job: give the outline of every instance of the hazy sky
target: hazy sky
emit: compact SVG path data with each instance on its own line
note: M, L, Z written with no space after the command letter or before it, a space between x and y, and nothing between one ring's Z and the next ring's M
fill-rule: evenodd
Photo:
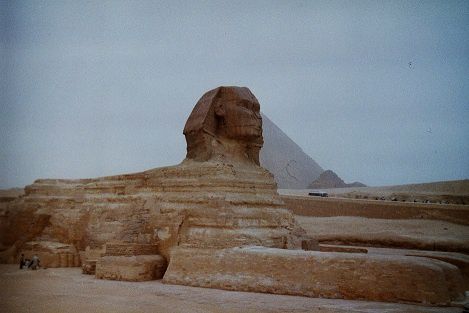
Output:
M248 86L261 103L261 110L325 169L332 169L347 181L361 181L371 186L469 178L469 1L370 1L166 1L0 1L1 40L0 89L0 188L26 185L38 178L68 178L91 177L130 172L179 163L185 157L184 123L196 102L204 92L220 85Z

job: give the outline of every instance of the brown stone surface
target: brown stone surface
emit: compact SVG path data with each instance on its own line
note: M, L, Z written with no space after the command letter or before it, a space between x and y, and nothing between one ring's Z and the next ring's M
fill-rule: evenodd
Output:
M13 210L19 210L4 231L8 236L0 237L13 245L21 246L23 240L35 235L35 240L40 241L47 237L69 244L73 242L80 251L101 251L106 243L114 241L148 244L158 244L160 252L169 258L169 249L176 244L193 246L220 247L244 245L262 245L276 247L285 247L294 243L291 239L295 226L292 214L283 207L283 203L277 195L272 177L267 171L255 165L240 167L218 162L205 162L201 163L188 160L178 166L156 169L141 173L86 180L39 180L27 188L27 194ZM36 215L45 217L46 223L29 223L25 221L29 214L32 220L37 220ZM28 225L28 230L16 234L17 224Z
M371 254L402 255L411 256L415 256L429 258L440 260L454 265L460 269L463 279L464 290L469 290L469 255L465 254L452 252L430 251L417 250L403 249L391 249L371 247L367 247L366 250ZM359 247L348 247L351 248L361 248Z
M96 267L96 277L102 279L132 281L145 281L158 279L162 278L167 266L166 259L159 255L138 255L136 256L104 256L97 260Z
M234 290L251 291L330 298L359 299L400 302L416 302L448 305L451 301L463 298L462 277L457 267L441 261L414 257L373 255L346 253L332 253L278 249L259 247L246 247L217 250L199 250L176 248L173 252L173 257L163 280L167 283Z
M124 243L105 243L105 249L104 256L125 256L146 255L154 255L158 253L157 245L146 244Z
M259 152L263 144L262 131L262 118L260 114L260 106L258 101L248 88L242 87L219 87L204 94L194 108L187 121L183 132L186 138L187 146L187 158L199 161L207 161L211 159L228 160L245 163L250 162L259 165Z
M443 261L454 265L459 268L460 271L463 278L463 286L465 290L469 290L469 255L455 252L430 251L422 250L403 249L391 248L365 247L355 246L337 245L319 244L320 251L325 252L338 252L361 253L366 253L384 255L396 255L413 256L429 258Z

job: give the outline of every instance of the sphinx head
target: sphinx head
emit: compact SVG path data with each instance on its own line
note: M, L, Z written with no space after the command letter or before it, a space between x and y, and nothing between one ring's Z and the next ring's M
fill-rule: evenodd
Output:
M258 101L247 87L219 87L204 94L197 103L187 121L183 132L186 138L187 146L187 154L186 158L201 161L219 158L229 161L259 164L259 152L263 144L262 131L262 119L260 113L260 106Z

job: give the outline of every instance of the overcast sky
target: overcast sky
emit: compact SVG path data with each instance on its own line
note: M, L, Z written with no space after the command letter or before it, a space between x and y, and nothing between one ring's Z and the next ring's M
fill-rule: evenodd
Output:
M385 185L469 178L469 1L401 1L226 1L0 1L1 39L0 188L23 186L39 178L70 178L91 177L138 171L178 163L185 157L184 124L194 105L203 93L220 85L248 86L258 99L263 112L325 169L332 169L346 181L360 181L370 185Z

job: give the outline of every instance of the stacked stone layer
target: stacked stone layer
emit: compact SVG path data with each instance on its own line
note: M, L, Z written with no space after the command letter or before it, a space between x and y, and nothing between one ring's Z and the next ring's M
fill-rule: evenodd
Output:
M276 186L271 174L257 166L236 167L219 162L200 162L186 161L178 166L157 169L135 174L121 175L94 179L74 180L39 180L27 187L25 196L10 203L7 209L13 213L6 223L1 224L2 238L3 246L16 246L19 250L28 240L53 241L74 246L79 252L88 249L101 250L107 242L116 242L159 245L159 252L168 259L170 247L179 245L191 247L216 247L221 248L248 245L259 245L282 248L298 245L293 239L292 233L296 227L291 213L283 207L283 203L276 192ZM14 249L4 259L14 259ZM24 223L28 216L34 222Z
M403 256L368 255L357 253L330 253L279 249L260 247L247 247L216 250L175 248L173 258L164 277L164 282L168 283L233 290L250 291L329 298L360 299L395 302L416 302L447 305L453 300L462 299L463 285L460 273L456 266L437 260Z
M154 255L158 253L157 245L143 244L136 244L114 243L107 243L105 246L105 251L104 256L125 256L146 255Z
M97 278L102 279L116 280L133 281L146 281L150 280L161 279L166 269L166 261L161 255L138 255L136 256L105 256L99 259L96 263L95 274Z

